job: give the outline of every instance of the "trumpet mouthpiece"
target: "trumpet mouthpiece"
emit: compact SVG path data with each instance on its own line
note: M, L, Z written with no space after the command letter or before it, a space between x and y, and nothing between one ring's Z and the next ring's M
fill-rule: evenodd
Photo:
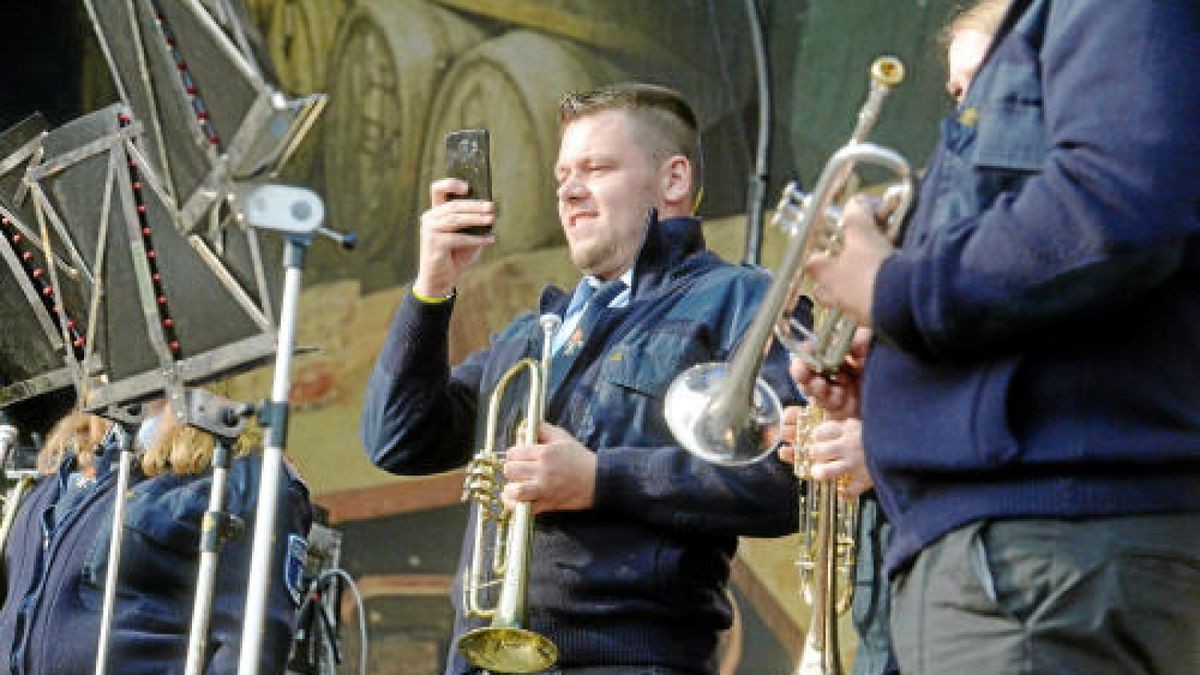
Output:
M891 56L881 56L873 61L870 72L872 80L881 86L892 87L896 86L902 82L905 74L905 70L903 64L897 57Z

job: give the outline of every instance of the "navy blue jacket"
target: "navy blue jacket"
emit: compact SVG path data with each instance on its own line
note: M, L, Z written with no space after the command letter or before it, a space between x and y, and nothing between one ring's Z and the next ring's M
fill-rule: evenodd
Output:
M715 467L693 457L677 445L664 422L662 397L677 373L696 363L725 359L751 319L768 281L763 273L727 264L705 250L699 221L683 218L651 223L635 267L633 295L627 308L609 308L605 328L585 342L562 384L548 393L547 420L568 430L598 458L594 508L586 511L545 513L536 518L529 588L529 626L557 643L561 665L658 665L711 672L717 632L730 626L731 616L725 589L738 535L775 536L795 530L797 485L789 467L771 457L755 465L735 469ZM518 318L494 338L490 346L451 370L446 353L451 304L424 305L409 296L400 306L369 382L362 422L363 441L374 462L395 473L421 474L461 467L473 453L480 395L490 395L496 380L519 358L541 356L541 330L533 313ZM782 351L774 351L765 375L786 402L797 401ZM539 312L563 313L570 295L549 287L541 297ZM481 622L464 620L456 588L457 634ZM452 649L449 672L464 673L468 668ZM501 429L516 423L513 405L501 416ZM462 559L467 561L472 533L468 531ZM514 384L510 391L525 392L524 385Z
M68 457L58 475L43 477L20 506L4 555L4 603L0 608L0 669L15 674L84 674L94 672L107 567L116 471L116 451L111 448L97 459L97 481L52 530L53 511L67 480L74 459ZM110 673L157 675L183 672L198 569L200 521L208 505L211 473L194 476L163 475L144 479L136 469L127 505L118 588L108 654ZM210 625L206 673L236 672L261 462L257 456L235 459L228 475L227 510L247 521L245 532L225 543L218 567ZM261 668L262 673L284 672L300 589L296 565L302 563L311 516L306 487L291 477L280 492L281 511L273 560L276 571L269 594ZM285 582L287 565L292 565L291 582Z
M884 262L877 279L873 308L878 337L868 360L863 401L864 437L881 502L895 527L886 564L895 572L935 538L967 522L988 518L1031 517L1062 518L1198 510L1200 498L1200 70L1186 66L1200 60L1200 4L1193 0L1017 0L960 108L943 123L941 142L930 162L920 199L901 251Z

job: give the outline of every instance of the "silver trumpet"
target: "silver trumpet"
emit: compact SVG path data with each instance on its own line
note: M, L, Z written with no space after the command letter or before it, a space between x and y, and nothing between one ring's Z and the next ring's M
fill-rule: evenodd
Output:
M804 264L815 253L840 253L844 229L835 201L843 195L856 165L872 164L896 174L897 181L884 195L885 233L893 238L912 203L915 188L909 163L898 153L865 140L878 118L879 109L889 92L903 80L904 67L898 59L884 56L872 63L870 90L849 141L829 158L811 195L802 193L794 183L787 186L772 221L791 235L784 257L764 300L731 360L697 365L680 374L669 388L664 403L667 424L683 448L708 461L729 466L754 462L771 453L778 445L783 412L779 400L758 374L774 337L792 353L807 358L818 372L834 377L848 354L857 323L835 308L812 304L812 329L793 319L803 297L811 295L812 280L803 273ZM813 615L797 674L841 674L835 627L837 614L850 604L856 545L856 500L839 500L835 483L813 481L808 474L806 454L812 428L823 418L823 410L810 403L796 437L796 474L803 483L800 516L803 545L798 564L805 596L812 606Z
M500 405L509 384L520 372L528 370L530 379L526 417L519 431L525 444L536 443L537 428L543 417L552 338L562 321L557 315L547 314L539 317L544 339L541 362L528 358L518 361L501 376L490 398L484 444L468 465L462 498L476 500L474 541L471 558L463 579L463 607L468 616L490 619L490 625L467 632L458 639L457 648L464 658L478 668L500 673L532 673L544 670L557 662L557 646L546 637L526 628L526 601L533 518L530 502L520 502L511 510L504 508L500 498L504 458L495 448ZM499 596L494 607L484 607L481 597L485 588L500 584ZM485 546L490 531L492 540L490 560Z

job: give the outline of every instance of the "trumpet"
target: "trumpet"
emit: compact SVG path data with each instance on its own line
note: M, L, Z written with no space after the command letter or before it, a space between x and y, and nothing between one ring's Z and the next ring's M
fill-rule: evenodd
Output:
M543 418L552 337L562 322L558 315L546 314L538 319L544 334L541 361L525 358L512 365L499 379L490 398L484 443L468 465L462 500L476 500L474 541L470 562L463 576L463 607L468 616L490 619L490 625L464 633L457 642L459 653L474 666L490 671L508 673L531 673L544 670L557 662L557 646L546 637L526 628L526 601L533 518L531 503L521 501L511 510L504 507L499 497L504 457L495 448L500 406L510 382L522 372L529 371L529 385L526 415L519 432L525 444L535 444L538 425ZM484 590L499 583L499 596L494 607L485 607L481 598ZM485 548L489 529L493 541L490 561Z
M826 417L820 406L810 405L803 410L797 427L794 472L805 488L800 491L799 504L801 542L796 563L803 598L812 610L812 617L795 675L836 675L843 672L838 649L837 617L849 610L853 595L854 574L857 559L858 499L839 497L837 481L816 481L811 476L810 448L813 429Z
M893 238L912 203L915 188L909 163L896 152L864 140L877 121L883 99L904 79L903 63L887 55L872 62L870 88L849 141L829 158L811 194L803 194L794 183L787 186L772 221L791 235L777 274L737 350L727 363L704 363L686 370L673 381L664 399L664 412L669 428L684 448L705 460L729 466L757 461L776 449L783 414L779 400L758 374L773 338L790 351L810 361L818 372L835 377L848 352L858 323L835 308L813 304L811 331L793 319L803 297L811 295L812 280L803 274L804 263L818 251L837 255L843 243L843 227L835 201L844 191L857 164L872 164L895 173L897 180L884 197L887 214L884 233ZM796 437L796 474L805 483L799 506L803 548L798 562L804 594L812 607L813 616L797 674L837 675L842 672L837 650L836 615L849 606L856 547L857 503L838 499L835 485L811 480L807 470L807 452L813 427L823 418L823 410L810 403Z

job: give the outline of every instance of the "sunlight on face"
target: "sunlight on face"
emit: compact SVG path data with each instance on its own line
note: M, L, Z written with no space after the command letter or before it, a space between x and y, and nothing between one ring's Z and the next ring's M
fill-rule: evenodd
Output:
M607 279L616 278L633 264L645 233L647 209L662 206L658 189L657 168L648 151L638 143L633 119L621 110L606 110L575 119L564 130L555 169L560 220L569 246L572 261L581 271Z
M961 103L986 54L992 39L991 35L976 29L966 28L955 33L948 49L948 68L947 91L957 104Z

